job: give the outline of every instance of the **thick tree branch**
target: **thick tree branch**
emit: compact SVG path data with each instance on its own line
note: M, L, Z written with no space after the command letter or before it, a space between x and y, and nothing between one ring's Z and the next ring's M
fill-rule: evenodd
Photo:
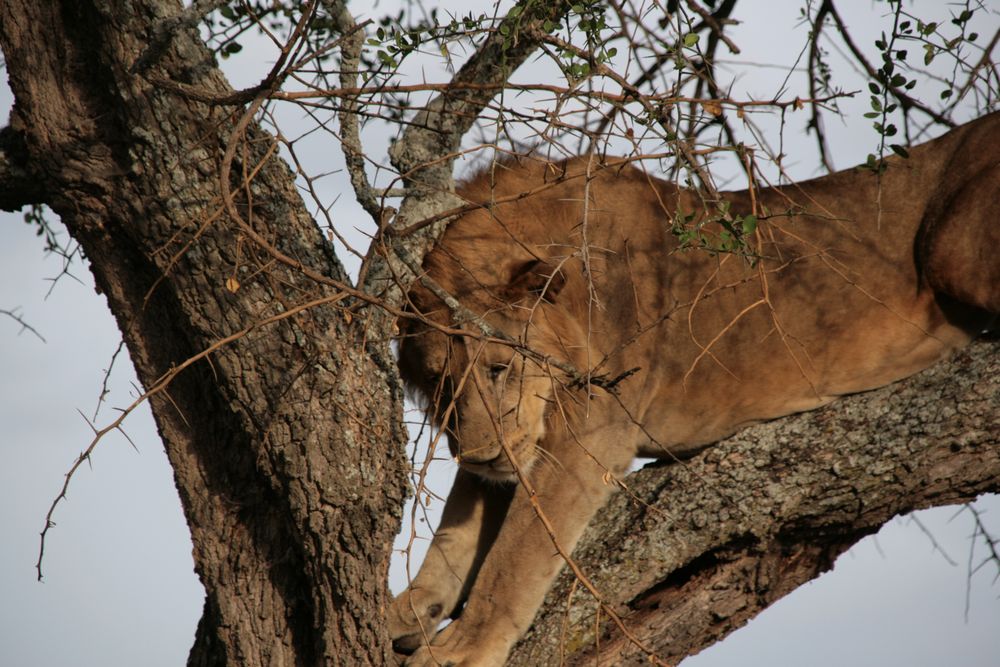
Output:
M197 0L181 11L161 20L151 28L152 35L142 53L131 67L131 72L137 74L143 73L155 64L164 54L173 38L178 32L195 28L207 15L223 6L228 4L229 0Z
M46 193L39 178L31 172L28 162L28 156L22 135L8 125L0 130L0 210L9 211L16 211L27 205L45 203Z
M619 492L591 525L573 557L624 618L632 631L670 663L699 651L738 628L777 599L831 567L836 555L895 516L917 509L972 500L981 493L1000 490L1000 359L995 342L982 341L917 376L883 389L845 398L824 409L749 428L682 465L650 466L626 478L627 492ZM510 665L556 664L562 650L568 664L593 664L596 641L593 600L565 572L551 592L532 630L513 653ZM644 657L601 618L600 664L644 664Z
M546 22L557 23L569 10L573 3L563 1L544 3L522 0L508 14L494 32L489 35L476 52L453 77L454 90L437 96L418 116L389 153L394 164L405 178L424 187L437 188L441 170L450 177L452 160L440 161L458 148L462 138L495 94L501 91L512 74L539 46ZM483 84L487 87L464 88L468 84ZM433 176L424 174L431 169Z
M452 78L454 89L436 96L416 118L390 150L391 160L410 188L410 194L404 201L389 232L396 226L404 227L461 204L451 193L454 185L452 174L454 157L463 137L492 98L501 91L512 74L539 46L537 37L547 22L558 23L573 4L564 0L543 3L521 0L508 14L496 31L489 35L476 52ZM442 232L447 221L443 220L406 237L405 241L394 237L388 245L381 239L372 246L381 254L367 273L364 288L375 293L382 293L394 305L402 302L403 292L395 283L408 284L414 277L407 265L395 255L402 253L409 255L409 263L420 265L424 256Z
M382 217L381 206L369 181L365 169L365 157L360 135L360 118L358 112L359 103L356 98L344 97L338 112L338 117L341 128L341 142L348 171L357 201L373 218L377 223L381 223ZM349 88L357 85L364 34L358 30L358 25L344 3L339 0L325 0L323 4L344 37L340 51L341 55L340 83L342 88Z

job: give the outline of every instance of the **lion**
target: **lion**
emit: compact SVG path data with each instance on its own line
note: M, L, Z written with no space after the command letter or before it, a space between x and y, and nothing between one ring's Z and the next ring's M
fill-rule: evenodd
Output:
M993 113L887 161L884 173L856 168L788 186L723 194L717 202L648 174L624 159L577 158L553 165L536 158L498 164L459 187L460 196L477 205L453 221L424 263L425 277L409 290L412 318L401 320L400 367L405 381L425 397L432 417L445 433L459 469L421 570L387 612L395 649L411 653L406 665L501 665L515 642L526 631L556 575L589 521L637 456L682 461L745 426L822 406L843 395L887 385L927 367L990 327L1000 309L1000 233L995 207L1000 195L1000 113ZM443 619L455 621L437 633Z

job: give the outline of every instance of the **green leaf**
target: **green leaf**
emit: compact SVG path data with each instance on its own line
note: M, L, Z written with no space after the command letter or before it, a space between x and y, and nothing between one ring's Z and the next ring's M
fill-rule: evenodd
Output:
M892 151L904 159L909 158L909 154L905 147L901 145L897 144L889 144Z
M756 216L752 215L748 215L743 218L742 223L742 230L744 235L750 235L754 233L757 227L757 220Z
M684 45L687 47L693 47L698 43L700 38L698 34L693 32L685 35L684 40Z
M930 44L925 44L925 51L924 64L929 65L933 60L936 54L936 51L934 46Z
M385 50L380 50L377 52L377 56L382 63L388 67L392 68L396 67L396 62Z

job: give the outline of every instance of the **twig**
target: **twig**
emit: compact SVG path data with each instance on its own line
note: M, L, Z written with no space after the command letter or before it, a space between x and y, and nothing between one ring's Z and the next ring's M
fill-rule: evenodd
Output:
M95 408L94 414L91 420L96 422L100 408L109 392L108 385L113 368L117 358L125 346L125 341L121 340L117 348L113 354L106 370L105 371L101 389L99 395L97 405Z
M874 68L856 45L835 7L832 0L824 0L823 7L827 9L834 20L838 31L851 53L862 66L870 78L874 80L879 80L879 76ZM904 111L910 108L920 110L938 123L950 128L955 128L957 124L904 92L897 86L892 85L891 80L880 81L885 87L899 102Z
M9 317L18 323L22 327L18 334L19 335L25 331L28 331L33 334L44 343L48 341L32 326L26 322L16 309L12 310L0 309L0 315L4 315Z
M230 335L220 339L202 351L169 370L153 383L152 387L133 401L130 405L123 409L118 417L102 429L96 429L88 419L87 421L94 433L94 437L66 474L61 490L51 504L45 518L45 525L40 534L39 556L36 565L37 577L40 582L43 578L42 567L46 538L49 530L56 525L53 519L54 512L61 501L65 499L69 485L76 472L83 463L88 461L99 443L107 433L116 430L121 431L121 424L136 408L156 395L163 393L177 375L192 365L231 343L242 338L252 331L284 320L315 307L333 304L346 298L348 294L344 292L338 292L292 307L285 311L248 326Z

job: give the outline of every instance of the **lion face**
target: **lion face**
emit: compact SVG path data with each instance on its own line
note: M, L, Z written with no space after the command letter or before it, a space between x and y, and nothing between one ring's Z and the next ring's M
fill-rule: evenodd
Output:
M424 325L415 325L401 342L400 365L406 383L418 389L428 403L427 408L434 422L447 432L450 451L460 466L482 477L499 481L514 481L517 469L527 472L537 459L546 430L546 418L554 403L554 385L550 374L536 362L515 349L513 345L466 336L445 335ZM498 322L507 326L502 329L510 332L512 323ZM490 317L496 327L498 317Z

